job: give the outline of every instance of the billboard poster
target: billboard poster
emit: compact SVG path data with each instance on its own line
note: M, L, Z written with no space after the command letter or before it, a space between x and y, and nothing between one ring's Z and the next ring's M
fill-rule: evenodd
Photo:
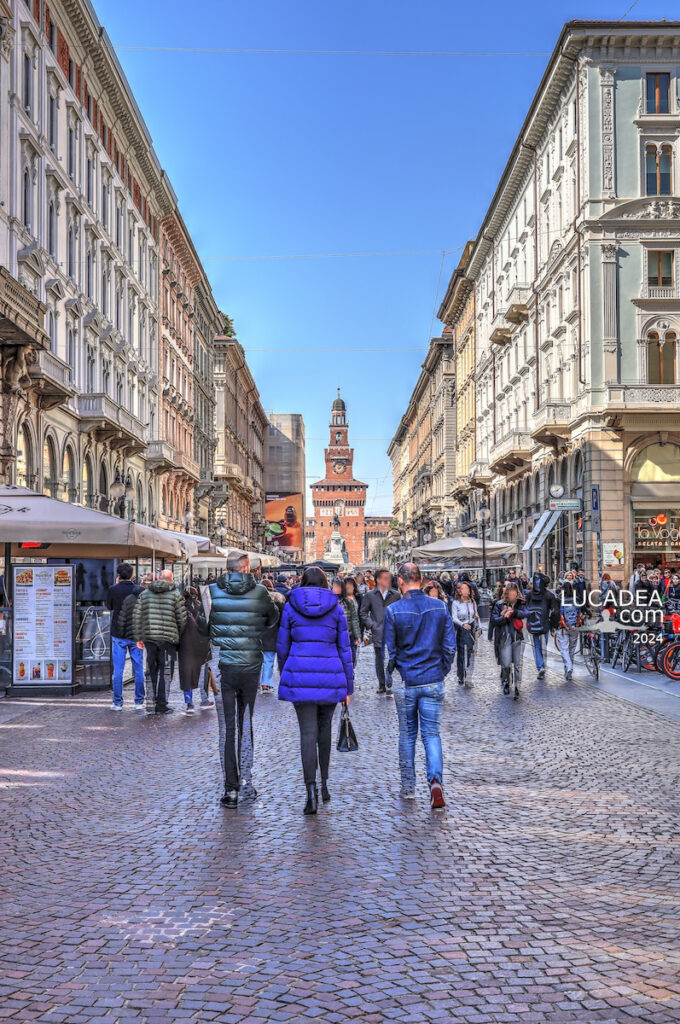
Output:
M70 565L34 565L14 565L14 623L13 680L15 684L55 682L70 684L73 680L72 651L73 647L74 567Z
M283 494L267 494L265 510L266 526L265 541L267 545L277 542L281 548L294 548L302 550L304 533L302 508L303 502L301 493Z

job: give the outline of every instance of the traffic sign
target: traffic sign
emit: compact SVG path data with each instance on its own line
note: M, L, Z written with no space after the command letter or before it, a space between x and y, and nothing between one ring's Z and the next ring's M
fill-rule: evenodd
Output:
M596 485L591 488L591 527L594 532L599 532L601 528L600 508L599 497L600 499L599 486Z
M549 509L552 511L581 511L581 499L564 499L550 499L549 504Z

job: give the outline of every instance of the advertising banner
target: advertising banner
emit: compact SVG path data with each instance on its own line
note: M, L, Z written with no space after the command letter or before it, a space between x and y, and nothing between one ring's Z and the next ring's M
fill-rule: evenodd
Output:
M304 541L303 515L302 511L303 505L301 492L290 494L267 494L265 510L266 526L265 543L270 544L276 541L281 548L294 548L302 550Z
M623 541L610 543L606 542L602 544L603 555L603 568L606 569L614 568L619 569L623 566L624 558L624 548Z
M73 683L73 619L74 597L74 566L36 565L13 565L14 624L13 683L18 684Z

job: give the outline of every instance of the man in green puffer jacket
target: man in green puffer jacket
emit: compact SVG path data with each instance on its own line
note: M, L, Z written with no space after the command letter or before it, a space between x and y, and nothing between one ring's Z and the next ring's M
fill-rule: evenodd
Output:
M165 657L168 652L174 659L181 635L186 625L187 616L185 603L175 585L171 570L163 570L160 575L160 579L149 583L145 591L139 595L133 611L132 632L134 639L144 643L147 653L147 663L154 696L156 714L168 714L173 710L168 707L165 679Z
M222 704L220 733L224 735L225 792L221 802L226 807L237 808L242 773L245 785L254 793L249 783L252 769L253 737L252 721L263 659L262 638L266 630L277 622L279 614L265 587L258 585L250 572L250 561L247 555L236 552L227 560L227 573L209 587L210 609L206 619L205 599L197 622L199 632L210 636L211 642L219 648ZM244 723L246 707L249 712L248 721Z

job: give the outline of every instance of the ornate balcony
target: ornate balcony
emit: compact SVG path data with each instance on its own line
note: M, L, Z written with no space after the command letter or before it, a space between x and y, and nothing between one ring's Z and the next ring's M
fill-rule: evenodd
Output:
M476 459L470 466L470 484L474 487L486 487L491 483L492 475L489 468L489 462L485 459Z
M0 266L0 344L49 346L49 339L44 329L44 321L46 306L14 278L5 267Z
M491 323L491 328L489 338L491 342L502 346L510 342L512 330L506 319L506 312L505 308L501 308L496 313Z
M146 460L148 468L152 471L161 472L171 470L175 464L175 449L165 440L157 439L150 442L146 454Z
M127 449L130 454L143 451L148 446L148 431L146 426L133 414L117 405L107 394L98 394L78 395L75 399L76 410L81 420L80 428L82 432L91 433L114 449Z
M457 477L451 489L451 498L465 498L469 495L471 487L469 476L461 476Z
M572 418L570 403L548 402L544 403L534 416L534 425L530 435L534 440L544 445L554 445L569 437L570 431L570 423Z
M491 473L505 475L511 474L531 460L531 454L534 444L531 436L528 432L520 431L511 431L491 448L489 462L489 469Z
M196 481L200 481L200 468L197 462L189 456L182 452L176 450L175 454L174 469L180 472Z
M228 481L238 484L243 480L244 474L241 468L237 464L227 463L217 457L215 465L215 475Z
M610 383L606 386L605 397L605 416L608 425L616 428L647 429L651 430L664 427L676 429L680 412L680 384L643 384L639 383L623 384Z
M71 377L71 367L48 349L36 349L36 362L29 366L29 374L33 382L43 408L49 409L61 404L69 399L74 393Z
M531 287L527 284L516 284L512 289L508 297L505 318L510 323L517 324L529 318L529 302L531 295Z
M414 478L414 487L419 485L432 476L432 468L430 462L426 462L420 466Z

